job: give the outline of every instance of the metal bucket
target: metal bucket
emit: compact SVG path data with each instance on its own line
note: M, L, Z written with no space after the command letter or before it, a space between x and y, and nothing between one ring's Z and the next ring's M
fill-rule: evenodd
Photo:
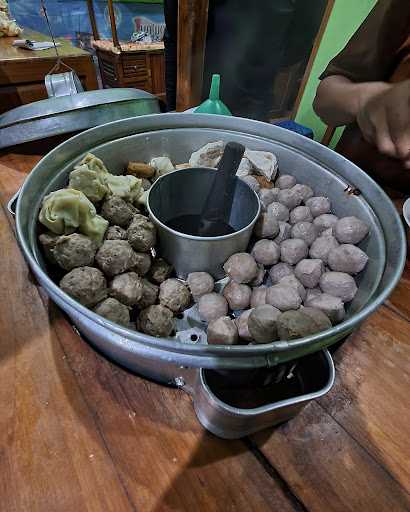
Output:
M403 226L392 202L375 182L349 161L327 148L309 139L278 127L254 121L230 117L190 114L163 114L129 119L107 124L78 135L60 145L40 161L28 177L21 190L17 205L16 225L18 238L22 251L37 279L50 296L72 319L79 329L100 350L119 363L141 374L166 382L173 382L187 372L187 368L238 369L270 367L317 351L335 343L353 330L387 298L399 280L405 263L405 236ZM347 309L347 317L344 322L326 331L291 342L279 341L264 345L232 346L182 343L174 339L159 339L126 329L102 318L70 298L49 277L37 241L37 215L44 195L66 185L69 171L88 152L92 152L104 160L108 168L115 173L121 173L129 160L147 161L154 156L169 155L175 164L187 162L191 152L214 140L237 141L252 149L272 151L277 155L281 172L293 174L299 181L312 186L317 194L327 195L332 202L334 213L340 216L357 215L370 225L370 235L360 246L369 254L369 263L358 279L359 292Z

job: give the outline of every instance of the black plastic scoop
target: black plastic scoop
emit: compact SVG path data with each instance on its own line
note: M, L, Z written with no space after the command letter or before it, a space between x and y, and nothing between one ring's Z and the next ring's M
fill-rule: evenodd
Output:
M198 236L206 237L221 236L233 233L234 229L229 224L236 184L236 180L235 176L245 151L245 147L239 143L233 142L229 142L226 146L223 154L218 166L218 170L215 174L215 178L203 208L198 228Z

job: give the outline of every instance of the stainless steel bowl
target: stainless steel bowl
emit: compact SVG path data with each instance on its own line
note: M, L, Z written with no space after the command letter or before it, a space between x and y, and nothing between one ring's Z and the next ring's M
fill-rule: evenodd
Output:
M239 118L192 114L160 114L117 121L87 131L68 140L52 151L37 164L22 187L17 205L16 221L18 238L24 255L37 279L54 301L68 314L79 329L96 347L116 361L139 373L163 381L183 379L189 368L226 368L231 369L267 367L313 352L333 344L348 334L376 309L389 295L399 280L405 261L405 238L403 226L392 202L375 182L349 161L327 148L307 138L275 126ZM347 320L327 331L292 342L281 341L255 346L236 346L185 344L173 339L159 339L125 329L98 316L69 297L48 277L37 242L37 215L43 195L66 185L68 172L89 151L103 159L112 172L121 173L128 160L148 161L152 156L169 155L176 164L186 162L192 151L209 142L214 140L237 141L252 149L273 151L278 157L281 172L293 174L300 182L311 185L317 193L327 195L331 200L336 215L357 215L370 225L370 235L361 245L370 257L367 269L359 276L359 292L348 308Z

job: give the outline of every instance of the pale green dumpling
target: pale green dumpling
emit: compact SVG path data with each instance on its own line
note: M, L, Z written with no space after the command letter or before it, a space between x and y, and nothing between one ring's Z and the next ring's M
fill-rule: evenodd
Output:
M142 180L135 177L131 175L119 176L114 175L107 173L104 177L104 181L108 189L108 194L118 196L127 201L133 202L137 200L143 192L142 185Z
M71 234L77 229L83 234L88 236L96 242L101 243L109 223L97 214L94 206L83 192L73 189L68 188L55 191L49 194L44 198L41 210L39 216L39 221L55 234Z
M91 170L96 172L100 174L105 174L109 173L108 169L105 166L102 160L90 153L88 153L83 159L80 163L79 165L87 165L87 167Z
M91 201L96 202L100 201L104 198L108 191L108 188L104 181L104 175L99 171L92 170L85 164L77 166L70 174L69 179L69 187L83 192Z

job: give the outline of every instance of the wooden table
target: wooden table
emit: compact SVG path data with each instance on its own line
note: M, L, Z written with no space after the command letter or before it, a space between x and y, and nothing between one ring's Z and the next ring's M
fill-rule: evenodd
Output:
M13 47L12 42L16 39L32 39L38 41L50 41L51 37L26 29L20 37L0 37L0 114L20 105L47 98L47 94L44 82L45 75L52 69L56 62L56 55L54 49L34 51ZM85 90L93 90L98 89L94 65L90 53L75 47L68 41L62 38L57 40L60 44L58 51L64 63L75 70L84 86Z
M158 385L133 375L107 361L76 334L65 318L33 280L16 244L13 221L7 214L5 204L40 157L27 155L3 154L0 158L0 259L1 263L0 284L1 303L0 320L0 504L3 512L89 511L102 512L234 511L397 512L410 511L410 264L389 302L380 308L336 353L337 379L333 390L324 398L307 406L299 416L279 428L266 431L240 441L223 441L204 431L197 422L189 397L181 391Z

